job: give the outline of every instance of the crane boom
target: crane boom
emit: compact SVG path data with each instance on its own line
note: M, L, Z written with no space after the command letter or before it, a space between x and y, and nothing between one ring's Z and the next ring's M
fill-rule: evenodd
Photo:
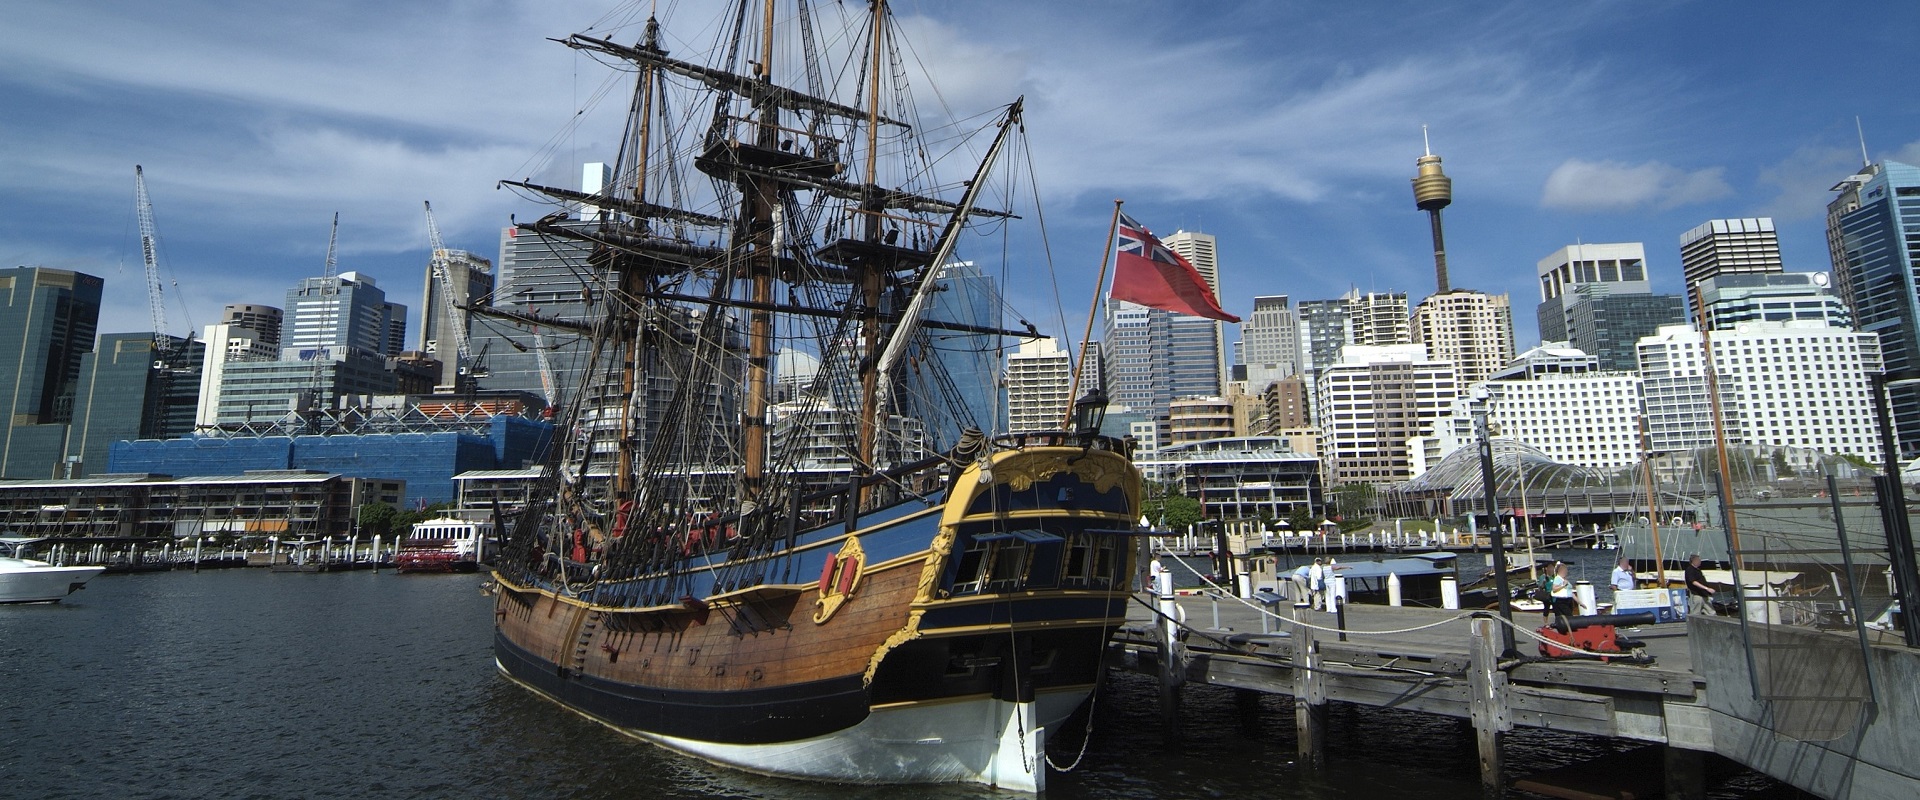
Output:
M156 363L164 367L171 356L172 343L166 332L162 286L159 272L157 252L157 237L151 204L144 180L144 171L142 165L136 165L136 210L149 299L151 321L153 326L153 343Z
M334 212L320 287L323 319L323 335L332 336L338 294L336 249L339 213ZM311 359L311 369L309 378L310 406L317 405L323 392L324 370L323 347L330 354L330 349L326 343L316 343Z
M430 270L440 290L448 324L455 342L455 389L463 390L471 377L478 377L476 365L470 347L467 327L468 319L464 304L457 296L452 274L451 256L445 246L433 217L430 201L423 201L430 243Z

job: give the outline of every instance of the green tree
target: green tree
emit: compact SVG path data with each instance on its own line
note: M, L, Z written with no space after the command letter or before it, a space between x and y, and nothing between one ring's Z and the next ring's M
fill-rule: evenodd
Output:
M1364 516L1373 503L1377 492L1374 486L1370 484L1359 483L1345 485L1335 491L1335 508L1341 521Z
M1777 477L1784 478L1797 477L1797 472L1787 460L1784 449L1775 449L1772 454L1772 461Z
M376 501L363 504L358 511L358 524L363 533L386 535L393 532L395 518L399 512L392 506L386 503Z
M1293 508L1287 519L1288 527L1299 534L1313 531L1319 520L1309 507L1305 505L1298 505Z

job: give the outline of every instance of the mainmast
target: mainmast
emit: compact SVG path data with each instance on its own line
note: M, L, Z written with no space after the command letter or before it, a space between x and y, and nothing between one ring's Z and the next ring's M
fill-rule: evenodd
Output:
M771 311L757 307L749 311L746 395L742 416L743 438L743 462L741 493L743 504L757 502L763 493L768 452L766 423L770 386L769 366L774 332ZM773 303L773 266L777 217L776 210L781 198L779 182L754 173L744 173L741 182L743 204L742 219L750 245L745 273L753 304ZM779 107L771 92L759 92L754 98L756 121L754 147L766 152L778 152ZM760 60L755 66L755 77L762 86L773 86L773 41L775 18L774 0L763 0Z
M877 352L881 333L878 315L883 286L883 264L866 262L861 273L862 309L862 405L859 415L856 469L870 469L874 463L878 428L881 423L877 392L878 388ZM865 164L865 192L858 207L864 219L863 238L870 246L880 243L882 213L876 201L877 186L879 95L884 28L887 10L885 0L872 0L870 52L868 58L869 81L868 85L867 148Z

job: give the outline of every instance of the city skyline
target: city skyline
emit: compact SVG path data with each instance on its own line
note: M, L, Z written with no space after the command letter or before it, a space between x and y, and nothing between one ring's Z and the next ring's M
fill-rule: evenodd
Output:
M1034 280L1006 288L1008 301L1043 330L1073 342L1114 197L1163 238L1184 229L1218 236L1226 310L1245 316L1259 294L1325 300L1354 288L1424 297L1434 289L1429 225L1408 197L1424 123L1455 187L1446 220L1451 284L1534 302L1534 262L1570 242L1645 242L1654 292L1680 290L1679 236L1709 219L1773 216L1789 271L1829 271L1822 224L1830 187L1860 167L1859 116L1869 160L1920 161L1920 109L1886 100L1906 95L1920 69L1899 57L1901 33L1920 27L1920 7L1886 1L1820 10L1765 2L1732 13L1712 4L1380 8L1129 3L1091 8L988 2L957 8L895 4L918 56L945 74L942 99L963 116L1023 94L1067 321L1057 322L1050 288ZM571 130L552 126L601 90L572 52L543 40L588 27L623 40L634 37L647 5L610 15L611 3L271 8L199 4L96 4L86 10L29 2L9 19L16 35L0 46L0 98L16 111L0 122L10 152L0 175L0 264L75 270L106 278L101 332L149 329L133 216L132 164L145 164L168 273L168 332L181 336L217 319L225 303L273 303L291 283L322 273L330 213L342 211L340 269L374 275L412 308L428 254L419 200L432 200L449 246L493 258L509 213L528 220L545 209L494 189L495 180L530 176L569 186L584 162L611 157L620 102L596 109ZM666 16L671 49L697 53L703 33ZM1536 340L1530 313L1517 315L1516 342L1523 350ZM1120 110L1123 96L1151 111Z

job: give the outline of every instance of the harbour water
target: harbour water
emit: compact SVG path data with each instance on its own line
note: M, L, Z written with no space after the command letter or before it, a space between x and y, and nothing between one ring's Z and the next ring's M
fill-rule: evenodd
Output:
M751 775L677 756L587 721L500 678L490 657L491 617L479 576L425 576L384 573L282 574L250 569L105 576L60 605L0 606L0 796L11 798L787 798L847 800L899 798L900 788L827 786ZM1053 733L1048 757L1064 767L1086 748L1076 769L1051 776L1049 798L1478 798L1472 735L1464 722L1408 713L1335 706L1327 769L1308 775L1295 764L1291 701L1200 686L1186 688L1182 729L1170 743L1162 725L1151 678L1117 674L1092 708ZM1520 729L1509 737L1508 770L1517 776L1630 747L1628 743ZM1793 796L1766 780L1751 775L1715 789L1715 797ZM912 788L924 800L1006 797L985 788L952 786Z

